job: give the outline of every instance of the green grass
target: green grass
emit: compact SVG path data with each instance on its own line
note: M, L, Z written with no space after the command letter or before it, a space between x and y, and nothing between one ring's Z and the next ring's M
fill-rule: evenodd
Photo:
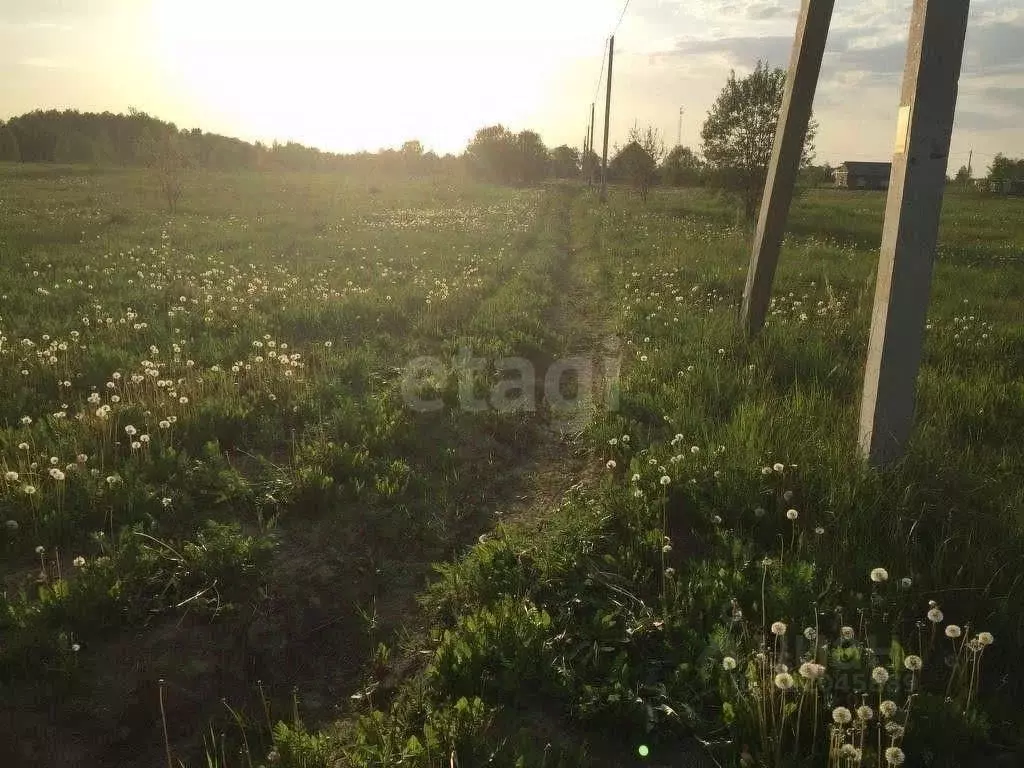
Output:
M907 736L897 739L910 765L961 765L1019 744L1022 669L1015 650L1022 640L1021 526L1024 456L1014 440L1024 424L1018 296L1024 288L1019 202L951 195L946 205L914 438L904 462L882 474L864 470L855 451L855 428L883 198L818 191L798 201L778 278L768 329L754 344L738 338L735 319L750 241L729 222L730 213L701 193L661 193L646 207L621 194L604 211L582 197L574 212L580 241L591 245L585 256L618 271L619 328L627 347L621 407L594 424L589 438L605 480L566 499L543 533L513 525L442 572L428 600L439 628L427 668L389 710L390 749L421 727L421 712L444 711L459 697L477 698L496 713L475 738L452 743L461 756L497 752L496 764L576 764L589 743L586 763L631 764L644 744L652 760L669 762L689 749L737 765L744 743L763 765L825 765L831 708L881 700L868 673L879 664L891 674L884 696L895 700ZM827 667L828 694L782 695L756 657L770 624L787 622L786 664L818 659ZM941 634L947 622L995 634L974 685L961 676L977 657ZM746 684L721 668L727 654L765 686L775 717L760 714ZM807 625L834 644L831 651L796 642ZM869 731L864 765L894 743ZM933 599L946 615L937 636L925 616ZM913 675L900 663L907 652L924 657L924 671ZM868 578L880 566L890 575L881 586ZM773 640L764 647L771 657L782 652ZM374 766L377 752L354 762ZM845 625L853 627L853 639L840 640Z
M766 330L756 342L742 340L735 323L750 241L727 205L701 190L655 191L647 205L617 188L606 208L580 189L504 190L439 180L371 187L327 176L250 174L193 177L178 215L166 217L148 179L135 171L0 168L0 463L19 476L0 488L5 591L0 608L0 679L28 725L45 711L33 702L60 699L59 725L126 732L92 760L162 761L164 720L176 758L241 766L274 752L285 765L613 765L680 758L738 764L743 746L764 765L825 765L831 709L881 701L870 670L885 666L908 765L964 765L1021 744L1022 550L1024 393L1024 228L1019 201L949 193L944 210L915 431L905 460L885 472L867 471L856 454L855 432L884 196L809 190L795 203ZM456 377L420 383L449 407L423 414L404 407L399 369L417 355L524 356L540 366L565 354L590 353L605 330L623 342L619 407L598 415L574 444L556 448L538 415L461 412ZM467 549L522 492L523 467L568 471L570 451L585 456L589 467L565 498L547 503L555 484L537 478L538 507ZM782 692L773 682L784 644L791 672L813 658L827 668L822 682ZM996 636L972 678L978 656L941 635L948 622ZM127 647L145 674L130 675L131 695L115 682ZM418 611L407 596L424 589L429 561L442 561ZM865 729L865 766L878 764L874 725ZM468 385L486 393L495 372L484 370ZM159 677L167 680L165 715L155 710ZM935 629L925 617L931 599L946 616ZM920 674L902 666L906 653L923 657ZM768 633L777 620L788 624L784 643ZM818 644L799 640L807 626L818 628ZM770 693L752 698L751 680Z

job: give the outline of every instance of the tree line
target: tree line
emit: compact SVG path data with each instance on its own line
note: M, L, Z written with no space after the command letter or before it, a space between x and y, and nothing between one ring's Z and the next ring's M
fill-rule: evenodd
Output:
M399 150L345 154L326 152L294 142L252 143L236 138L205 132L198 128L184 129L135 109L129 109L127 113L95 113L72 110L37 110L0 123L0 161L125 166L153 165L155 152L178 156L182 162L192 167L226 171L270 169L304 171L310 170L388 172L419 175L445 172L459 159L424 151L418 141L409 141Z

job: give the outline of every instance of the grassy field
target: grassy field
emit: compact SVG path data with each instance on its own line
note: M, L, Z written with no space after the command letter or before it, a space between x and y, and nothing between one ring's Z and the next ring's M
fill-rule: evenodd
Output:
M1022 739L1022 524L1024 508L1024 230L1021 201L946 195L916 431L906 460L882 474L863 470L855 454L856 419L884 197L810 190L796 202L766 333L749 344L735 330L749 240L727 205L702 191L656 191L646 206L622 189L602 208L588 189L500 190L444 180L367 184L314 175L205 175L190 180L180 212L167 217L148 178L137 172L6 165L0 169L0 508L4 587L0 618L0 763L25 766L171 765L884 765L902 749L906 765L987 765L1013 757ZM564 414L539 390L536 409L514 410L497 393L516 392L500 360L516 355L541 374L571 355L601 364L564 394L596 393ZM423 355L445 364L413 380L402 374ZM483 362L453 372L465 350ZM412 395L444 407L411 409ZM610 383L618 404L604 408Z

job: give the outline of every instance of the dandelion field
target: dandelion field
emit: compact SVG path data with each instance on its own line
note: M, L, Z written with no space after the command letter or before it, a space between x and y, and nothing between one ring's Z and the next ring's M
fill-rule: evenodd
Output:
M884 197L813 189L796 201L766 333L753 344L739 338L735 321L750 242L725 204L698 190L653 192L647 205L617 188L604 208L583 188L503 190L441 179L379 185L301 173L196 176L177 215L164 215L140 172L0 166L0 519L4 587L0 613L0 764L30 765L220 765L773 765L988 765L1014 758L1022 737L1022 583L1024 479L1024 228L1019 201L947 194L914 440L905 462L881 474L862 470L854 454L856 419ZM425 383L447 407L418 413L403 400L400 369L423 354L450 360L464 347L492 360L517 354L543 366L565 354L601 355L597 342L610 332L622 340L618 404L570 435L551 432L551 413L461 409L458 375ZM469 383L486 389L493 369Z

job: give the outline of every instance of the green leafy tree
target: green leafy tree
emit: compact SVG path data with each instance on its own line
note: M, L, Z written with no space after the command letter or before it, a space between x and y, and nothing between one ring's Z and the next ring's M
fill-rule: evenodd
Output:
M512 181L515 161L514 135L502 125L496 125L479 129L467 148L465 155L472 173L480 179L501 183L508 183Z
M631 141L616 153L609 164L609 175L616 180L627 182L637 190L642 199L646 202L650 187L656 178L657 164L654 158L637 141Z
M635 123L627 135L627 144L616 155L612 162L614 169L612 176L629 182L640 195L643 201L647 201L650 188L657 180L658 163L665 157L665 147L658 130L652 126L641 128Z
M509 184L534 184L544 179L548 172L548 152L538 134L532 131L524 131L515 135L503 126L497 125L478 130L466 151L466 159L473 174L479 178L498 183Z
M999 152L993 159L989 169L988 180L990 183L1001 184L1012 181L1024 179L1024 158L1017 159L1008 157Z
M580 152L577 150L566 145L562 145L552 150L551 153L550 163L552 174L555 178L562 179L577 179L580 173Z
M7 124L0 123L0 162L15 162L20 161L21 157L17 137Z
M970 172L966 165L962 165L957 171L953 179L953 183L959 186L968 187L971 182L971 177Z
M662 164L662 176L663 182L672 186L694 186L702 184L704 173L704 164L696 154L690 148L680 145L673 148L667 155Z
M737 197L748 221L755 217L762 196L784 93L785 71L779 68L772 69L759 60L755 70L741 79L732 72L708 115L701 132L703 153L709 169L709 180L716 186ZM813 158L813 141L818 127L812 117L808 125L800 166L808 166Z

